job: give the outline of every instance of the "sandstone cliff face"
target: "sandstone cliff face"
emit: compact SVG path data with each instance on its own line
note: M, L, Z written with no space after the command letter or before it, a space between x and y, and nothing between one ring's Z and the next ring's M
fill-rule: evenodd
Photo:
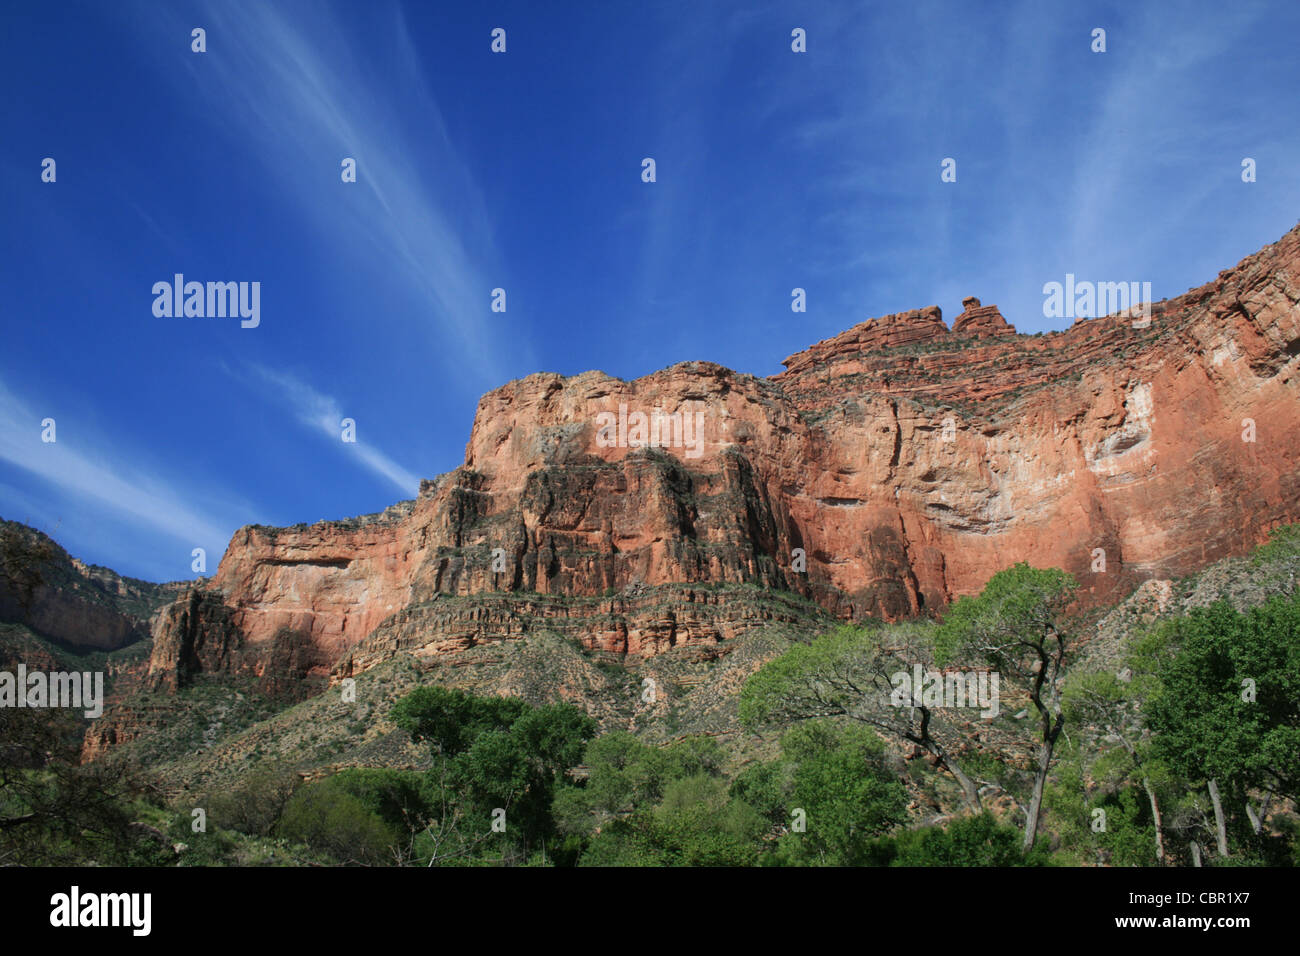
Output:
M267 677L355 673L401 648L445 653L545 626L605 650L648 656L678 643L722 641L746 628L799 613L801 598L837 617L897 617L935 611L1016 561L1066 568L1097 602L1146 578L1177 576L1257 543L1271 527L1300 516L1300 229L1198 289L1153 307L1149 326L1122 315L1081 322L1058 334L1019 336L995 308L971 297L949 331L936 306L870 321L785 360L786 371L765 380L702 362L684 363L627 383L595 371L569 378L543 373L510 383L481 398L462 468L423 484L418 498L365 518L280 529L249 527L236 533L211 584L180 598L154 620L153 681L175 685L196 671L242 670Z

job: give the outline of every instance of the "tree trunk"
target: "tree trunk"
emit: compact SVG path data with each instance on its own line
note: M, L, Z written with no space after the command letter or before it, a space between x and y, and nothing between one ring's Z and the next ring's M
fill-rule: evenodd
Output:
M1156 854L1158 865L1164 865L1166 861L1163 841L1161 812L1155 792L1150 783L1149 778L1143 776L1143 785L1149 799L1153 815L1156 849Z
M978 812L982 809L978 789L972 780L964 773L956 762L949 757L940 743L932 737L929 730L931 715L928 708L920 707L921 723L917 731L902 734L903 738L922 747L936 759L937 765L945 767L951 772L961 788L966 802L970 808Z
M1208 782L1208 790L1211 798L1215 816L1217 847L1220 857L1227 857L1228 853L1226 829L1221 800L1216 780L1212 777Z
M1035 841L1043 791L1047 775L1050 758L1050 749L1045 743L1040 749L1039 765L1034 784L1030 806L1027 812L1026 826L1022 849L1027 852L1032 846Z
M1262 818L1255 810L1248 798L1245 802L1245 809L1253 830L1256 836L1260 835L1262 831Z
M943 747L927 734L922 735L904 735L904 739L916 744L934 757L937 766L947 768L957 781L963 793L964 800L970 809L979 812L982 808L978 790L975 784L952 758L947 755Z
M982 808L977 786L961 769L953 760L941 752L936 754L945 766L953 775L962 789L964 798L970 807L978 813Z
M1202 856L1201 849L1198 843L1192 840L1190 847L1194 867L1198 868L1202 867Z
M1036 838L1043 795L1056 741L1063 726L1063 715L1058 714L1053 725L1048 730L1045 726L1044 740L1040 748L1039 764L1035 779L1031 802L1028 812L1025 834L1022 849L1027 852L1033 845Z

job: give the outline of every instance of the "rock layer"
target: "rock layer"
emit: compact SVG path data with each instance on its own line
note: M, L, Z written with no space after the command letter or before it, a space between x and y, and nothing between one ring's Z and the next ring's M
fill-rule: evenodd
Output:
M1275 525L1300 518L1300 358L1300 229L1202 287L1153 307L1149 324L1116 314L1036 337L1016 334L997 309L969 297L950 331L936 306L868 321L785 360L786 371L765 380L702 362L680 364L628 383L596 371L572 377L538 373L495 389L480 400L462 468L422 484L418 498L365 518L280 529L252 526L236 533L213 580L179 599L154 619L152 679L173 686L198 671L241 671L277 680L353 673L402 648L440 653L542 627L572 633L589 647L647 656L683 640L718 640L791 611L787 601L805 599L832 616L893 618L933 612L1015 562L1064 567L1081 579L1086 600L1103 601L1145 579L1177 576L1255 544ZM753 600L709 599L706 586L751 589Z

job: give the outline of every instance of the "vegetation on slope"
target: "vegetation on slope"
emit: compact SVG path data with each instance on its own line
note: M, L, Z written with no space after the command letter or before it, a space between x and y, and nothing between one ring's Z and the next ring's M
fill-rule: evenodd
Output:
M177 768L198 766L158 743L129 747L85 767L78 763L67 712L0 709L0 859L10 863L454 865L1295 865L1300 772L1300 528L1282 528L1252 556L1173 584L1157 609L1127 602L1100 621L1069 616L1070 577L1021 565L996 575L980 595L955 603L944 620L837 628L809 640L796 630L706 659L671 653L645 663L679 699L658 712L635 696L644 684L553 635L478 650L494 679L468 690L443 686L449 674L396 661L357 681L365 704L347 704L330 693L263 720L251 709L247 723L208 742L179 732L175 744L208 754L244 742L175 790ZM946 684L901 688L917 672L998 675L996 705L944 698ZM552 697L556 686L577 680L584 704L595 689L633 702L608 708L603 719ZM349 751L352 767L329 760L336 736L304 750L313 720L366 741ZM680 709L713 680L733 689ZM548 676L538 681L519 676L540 666Z

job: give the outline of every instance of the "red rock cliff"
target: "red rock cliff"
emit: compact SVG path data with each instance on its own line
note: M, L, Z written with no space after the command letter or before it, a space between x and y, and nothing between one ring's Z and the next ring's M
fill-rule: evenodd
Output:
M276 679L354 672L397 648L450 649L516 635L542 623L605 649L648 655L677 643L716 641L787 612L784 606L709 584L756 585L753 594L805 596L834 616L895 618L937 609L1016 561L1066 568L1096 601L1148 577L1179 575L1257 543L1271 526L1300 518L1300 229L1202 287L1154 306L1148 327L1114 315L1041 336L1018 335L995 308L970 297L950 332L935 306L870 321L785 360L786 371L766 380L702 362L681 364L627 383L595 371L569 378L543 373L504 385L481 399L462 468L423 484L418 498L370 517L282 529L251 526L236 533L210 586L182 597L154 619L153 680L170 684L200 670L241 670Z

